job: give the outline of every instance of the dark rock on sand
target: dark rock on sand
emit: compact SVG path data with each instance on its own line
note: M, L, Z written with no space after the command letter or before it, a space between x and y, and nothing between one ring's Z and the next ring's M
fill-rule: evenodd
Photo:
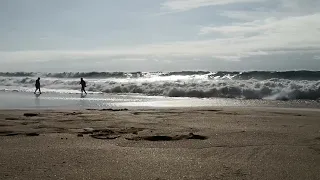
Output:
M192 133L189 133L188 137L186 138L189 139L194 139L203 140L208 139L208 137L200 135L196 135Z
M116 139L120 137L120 135L116 135L104 134L92 134L94 135L89 135L92 137L98 139Z
M15 136L20 134L18 133L13 132L11 133L6 134L6 136Z
M19 120L19 118L10 117L6 117L8 118L5 118L5 120Z
M114 109L111 108L107 109L102 109L99 111L128 111L128 109L127 108L121 109Z
M39 136L39 133L38 133L32 132L34 133L26 133L26 136Z
M40 114L34 113L24 113L24 116L28 117L32 117L37 116Z
M81 112L74 112L70 113L66 113L65 115L79 115L83 113Z
M208 137L199 135L196 135L192 133L189 133L189 135L185 135L167 136L163 135L149 136L138 136L130 138L125 138L128 140L141 141L139 140L156 141L173 141L187 139L192 139L203 140L208 139Z

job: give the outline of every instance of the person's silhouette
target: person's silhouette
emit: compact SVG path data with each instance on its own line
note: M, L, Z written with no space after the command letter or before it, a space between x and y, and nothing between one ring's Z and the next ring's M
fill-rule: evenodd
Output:
M36 89L34 93L35 95L38 89L41 95L40 84L40 77L38 77L38 79L36 80L35 87Z
M80 82L81 86L81 93L85 92L86 95L88 93L85 91L86 83L83 79L82 77Z

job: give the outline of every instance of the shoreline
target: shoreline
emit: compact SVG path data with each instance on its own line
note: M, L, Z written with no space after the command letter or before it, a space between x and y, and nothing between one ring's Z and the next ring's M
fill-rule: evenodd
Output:
M317 179L320 175L320 131L319 110L266 108L234 107L199 107L197 108L175 108L131 109L117 108L101 110L97 109L93 110L0 110L0 163L0 179L200 179Z
M9 92L0 92L0 109L70 109L86 110L84 109L107 108L126 108L135 109L140 108L144 109L157 108L199 108L222 107L265 107L270 108L274 107L279 108L299 108L320 109L320 103L316 101L306 101L296 100L288 101L266 100L249 100L225 98L181 98L157 96L148 96L128 94L94 94L83 97L78 94L73 94L53 93L43 94L38 97L31 93Z
M166 111L183 110L189 111L196 110L204 111L209 110L207 111L216 110L233 110L235 111L240 110L240 111L244 110L248 110L271 111L288 111L315 112L319 112L320 114L320 108L315 108L286 107L276 107L262 106L258 107L246 106L241 107L239 106L211 106L189 107L164 107L142 106L120 106L118 107L111 107L113 108L108 107L104 108L105 107L97 108L81 108L83 109L68 107L62 107L58 108L58 107L26 108L14 108L8 109L6 108L0 109L0 112L3 111L36 112L55 112L53 111L60 112L69 112L94 111L98 111L96 112L103 111L117 112L120 111L145 111L149 110L153 111L162 110Z

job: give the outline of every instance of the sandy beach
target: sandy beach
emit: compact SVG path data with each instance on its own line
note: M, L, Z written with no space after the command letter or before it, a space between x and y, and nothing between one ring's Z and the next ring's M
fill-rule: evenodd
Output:
M0 180L320 180L320 0L101 0L97 1L75 0L0 0Z
M320 111L316 109L307 109L245 108L217 107L215 108L142 109L90 109L81 111L63 110L0 110L0 179L159 179L286 179L318 179L320 175L320 123L319 119Z

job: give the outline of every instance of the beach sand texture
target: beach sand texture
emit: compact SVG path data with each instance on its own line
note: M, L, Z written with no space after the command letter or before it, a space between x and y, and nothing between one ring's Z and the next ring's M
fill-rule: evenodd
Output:
M0 179L138 179L152 179L156 180L171 179L197 179L201 180L210 179L291 179L315 180L320 178L320 111L316 110L245 108L224 108L148 109L106 109L102 110L94 109L81 111L63 110L0 110Z

